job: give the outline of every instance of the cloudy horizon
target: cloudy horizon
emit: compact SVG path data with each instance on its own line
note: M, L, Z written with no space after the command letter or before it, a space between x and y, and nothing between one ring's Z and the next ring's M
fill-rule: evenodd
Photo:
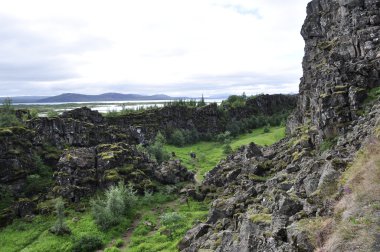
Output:
M309 0L176 0L142 0L138 1L120 0L105 1L97 0L66 1L48 0L14 0L1 3L0 14L0 88L0 96L15 96L34 95L51 96L66 93L98 94L111 92L144 94L149 95L162 93L173 96L209 96L221 94L296 93L302 73L302 59L304 51L304 43L299 31L306 16L306 6Z

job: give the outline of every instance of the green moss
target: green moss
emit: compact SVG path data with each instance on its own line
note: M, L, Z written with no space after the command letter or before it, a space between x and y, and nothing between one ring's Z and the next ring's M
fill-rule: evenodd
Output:
M249 179L256 182L266 182L269 178L270 177L257 176L259 175L251 174L253 175L249 175Z
M267 224L271 223L272 219L272 215L270 214L258 213L260 214L253 214L249 216L249 219L254 223L267 223Z
M368 91L367 98L365 99L364 104L369 104L377 100L378 98L379 100L380 94L380 87L376 87Z
M135 169L133 164L127 164L122 167L118 168L118 172L123 175L125 175L129 174L135 170L133 169Z
M104 175L104 179L107 181L112 181L112 182L121 180L122 178L119 174L117 169L109 169L111 170L106 170Z
M324 99L331 96L331 94L323 93L325 94L321 94L319 97L323 99Z

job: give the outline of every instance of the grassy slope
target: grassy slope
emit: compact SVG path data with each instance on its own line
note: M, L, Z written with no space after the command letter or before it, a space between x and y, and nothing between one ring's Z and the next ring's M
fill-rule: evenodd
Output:
M71 251L72 246L75 238L87 235L96 236L100 238L104 244L108 244L112 240L121 236L130 226L137 214L146 209L151 209L165 203L173 200L174 196L165 195L158 193L153 196L150 202L145 203L141 197L139 206L125 218L120 220L120 224L110 229L105 232L101 231L95 223L90 212L91 211L81 212L76 212L70 209L67 210L66 224L68 225L71 231L71 235L57 236L51 233L47 230L54 225L55 217L50 215L45 216L39 215L30 222L21 219L15 220L12 224L0 231L0 252L29 251ZM74 217L80 221L73 221Z
M217 142L201 142L196 144L183 147L177 147L169 145L166 145L166 150L170 152L175 152L176 155L188 169L197 171L198 180L204 177L205 173L209 171L217 165L221 159L225 158L226 156L223 152L223 145ZM263 128L258 129L254 130L250 133L242 135L234 139L231 144L231 147L235 150L241 146L246 145L253 142L259 145L270 145L284 138L285 134L285 127L272 127L269 133L263 133ZM197 157L194 161L188 153L195 152Z
M202 202L190 201L189 206L186 204L181 204L178 200L161 208L146 212L143 217L142 220L133 233L129 246L125 251L131 252L168 251L178 251L177 246L178 242L182 239L183 235L198 221L204 221L208 211L208 204ZM183 218L181 221L181 226L177 228L172 238L169 238L167 235L163 234L164 228L160 224L159 216L164 213L169 213L172 212L178 212ZM154 224L152 227L147 226L146 221L150 222Z
M298 225L301 230L307 231L310 239L317 248L317 252L328 251L379 251L380 245L380 179L380 139L373 139L371 143L365 148L358 152L356 159L347 169L342 175L337 186L343 188L343 196L339 198L336 194L329 196L329 200L334 203L334 212L333 216L312 218L301 220ZM378 131L380 134L380 127Z

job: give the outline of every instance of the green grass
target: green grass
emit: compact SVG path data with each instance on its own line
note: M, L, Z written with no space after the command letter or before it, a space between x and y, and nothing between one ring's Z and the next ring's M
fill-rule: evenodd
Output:
M177 245L187 231L198 221L204 221L208 212L208 204L204 202L189 201L189 206L186 204L180 204L177 200L167 205L163 205L163 208L157 209L153 211L147 211L142 218L139 225L137 226L132 235L129 245L125 251L132 252L168 251L178 251ZM182 218L180 225L175 231L175 233L170 237L164 233L165 227L161 226L159 218L163 213L177 212ZM146 225L145 222L149 222L153 224L151 227Z
M66 223L69 227L71 231L70 235L57 236L49 232L49 228L55 223L55 217L51 216L37 216L30 223L23 220L15 220L12 224L1 230L0 237L0 247L2 252L23 251L71 251L74 238L77 238L86 235L98 236L105 244L112 240L114 237L118 237L122 233L130 226L131 218L121 219L119 225L111 229L106 232L102 232L94 222L90 213L89 212L81 213L71 211L66 219ZM79 221L75 222L73 220L74 217L78 217Z
M98 237L102 240L104 244L109 244L114 239L121 237L130 226L133 220L141 211L141 209L151 209L174 199L174 195L167 195L160 193L155 193L148 202L141 197L140 204L129 215L122 219L118 225L106 231L102 231L95 223L89 210L83 213L68 209L65 223L67 224L71 231L70 235L57 236L49 232L49 228L52 227L56 220L55 216L46 216L40 215L36 217L30 222L20 219L15 220L13 223L0 231L0 252L27 251L71 251L74 239L85 235ZM79 221L74 221L75 218Z
M205 174L216 166L220 160L227 156L223 153L223 145L217 142L200 142L195 144L182 147L177 147L170 145L165 146L166 151L175 153L177 158L179 158L186 167L190 170L197 171L197 179L202 180ZM256 129L249 133L245 134L233 139L231 143L232 150L235 150L244 145L246 145L252 142L262 146L266 145L270 145L280 140L285 137L285 127L271 127L269 133L264 133L262 128ZM196 153L197 157L196 159L192 159L189 154L192 152Z

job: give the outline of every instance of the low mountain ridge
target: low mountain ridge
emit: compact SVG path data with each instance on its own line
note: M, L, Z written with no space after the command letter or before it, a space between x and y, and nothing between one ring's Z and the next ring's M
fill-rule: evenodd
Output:
M167 100L178 99L177 97L173 97L163 94L150 95L150 96L135 94L108 93L97 95L89 95L73 93L66 93L59 95L38 100L37 102L40 103L63 102L86 102L109 101L126 101L149 100Z

